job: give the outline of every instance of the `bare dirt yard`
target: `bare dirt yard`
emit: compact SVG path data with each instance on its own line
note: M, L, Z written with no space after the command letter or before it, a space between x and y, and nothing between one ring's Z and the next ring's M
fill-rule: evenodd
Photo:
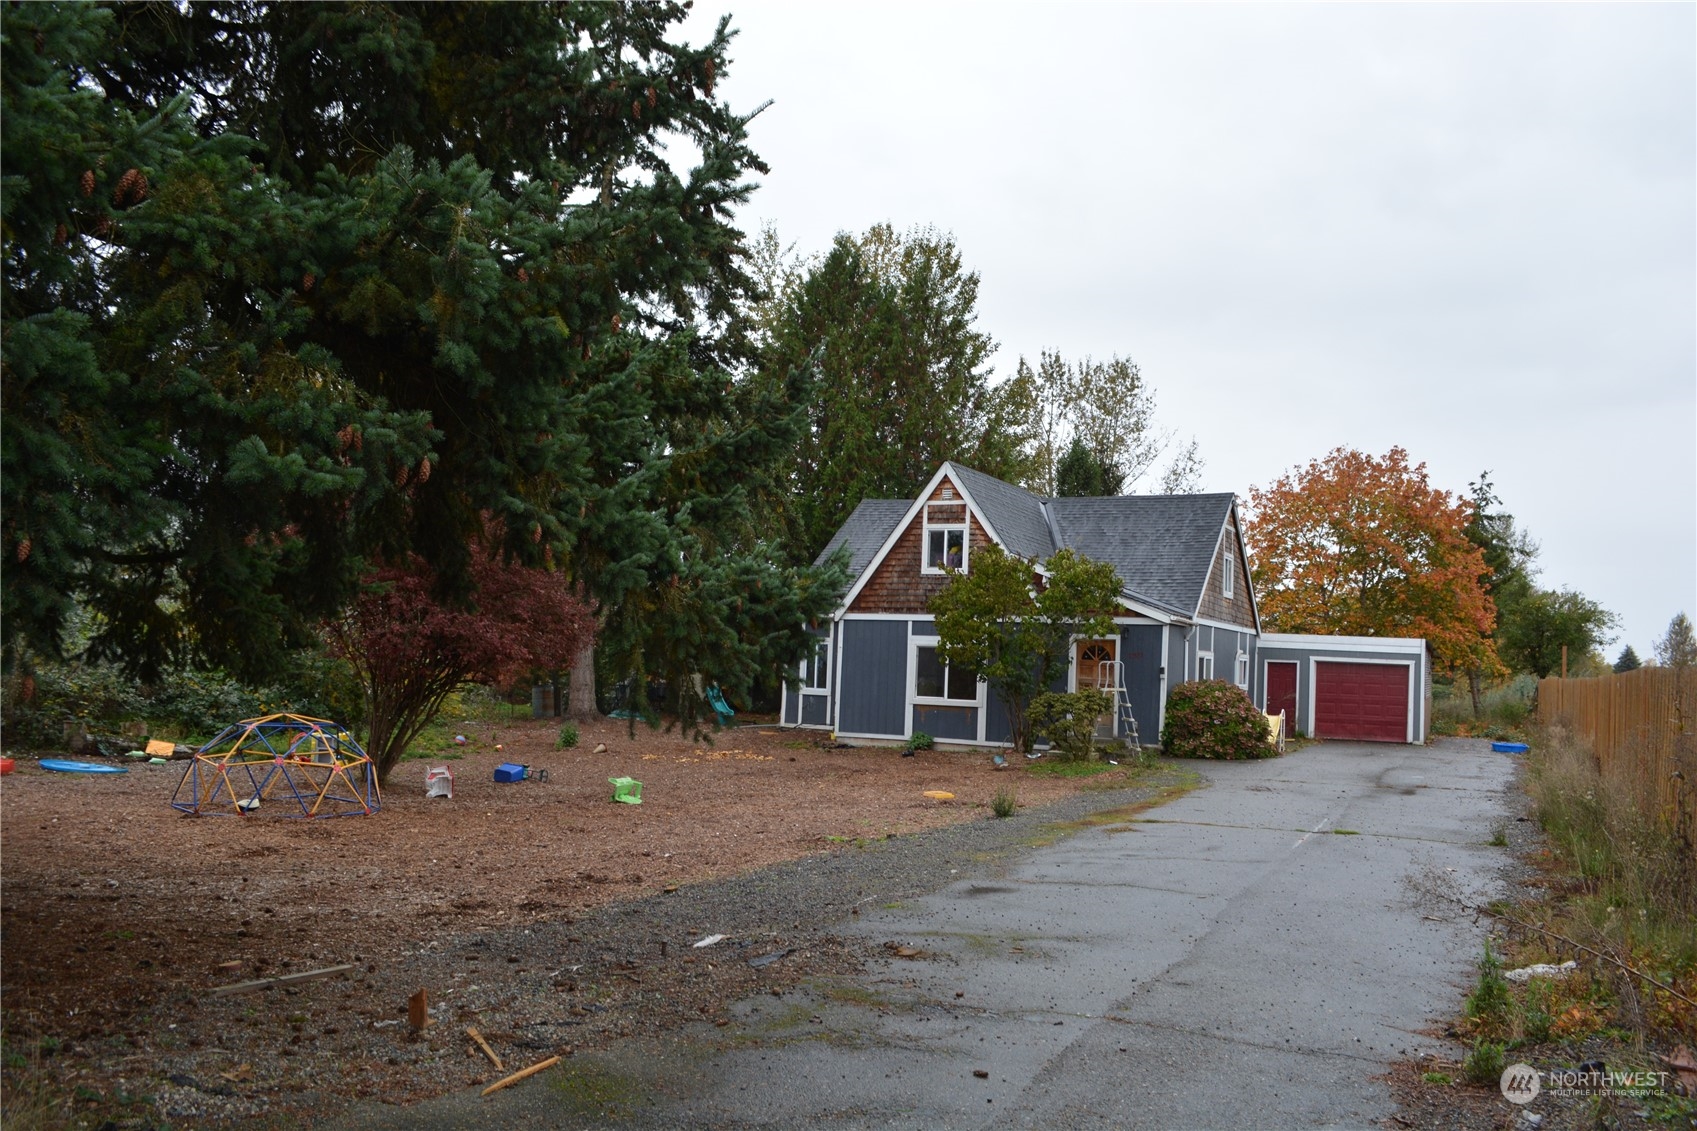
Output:
M853 964L829 937L747 916L738 951L694 948L689 940L743 914L739 906L689 901L709 881L816 854L865 854L886 837L990 818L992 796L1007 786L1032 808L1091 789L1135 784L1133 770L1078 780L993 767L987 753L831 748L814 735L758 725L721 732L713 744L616 721L583 727L577 748L557 749L557 723L538 721L499 727L466 723L453 800L425 798L425 762L405 761L393 773L379 814L324 820L184 815L168 805L186 764L128 764L126 775L51 774L24 757L0 786L0 1004L3 1008L9 1124L38 1099L38 1123L117 1127L257 1121L261 1125L305 1125L357 1096L399 1102L501 1075L464 1034L468 1021L483 1025L508 1069L579 1044L711 1011L740 991ZM353 969L319 981L215 997L214 987L345 964ZM611 904L647 909L641 954L609 925ZM547 779L497 785L492 769L504 760L549 770ZM418 1034L407 1023L408 995L430 988L433 1024ZM641 780L642 805L612 804L610 777ZM532 1018L546 995L549 1028L524 1031L514 1002L527 993ZM752 970L748 958L764 950L785 959Z

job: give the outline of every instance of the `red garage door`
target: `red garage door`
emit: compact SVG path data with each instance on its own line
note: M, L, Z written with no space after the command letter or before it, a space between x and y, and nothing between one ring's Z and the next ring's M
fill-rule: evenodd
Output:
M1321 661L1315 665L1315 735L1325 738L1407 742L1410 667L1399 664L1364 664Z

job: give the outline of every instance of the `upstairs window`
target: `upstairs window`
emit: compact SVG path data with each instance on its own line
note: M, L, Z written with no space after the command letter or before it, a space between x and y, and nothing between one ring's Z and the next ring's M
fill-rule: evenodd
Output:
M1229 599L1234 596L1234 585L1236 569L1235 557L1228 541L1224 554L1222 579L1223 583L1223 596Z
M921 572L929 574L943 573L947 570L966 570L969 550L966 507L962 502L927 503L924 524L924 554Z
M915 699L958 703L976 703L979 696L979 683L977 673L960 665L944 664L939 658L935 646L918 646L916 650Z

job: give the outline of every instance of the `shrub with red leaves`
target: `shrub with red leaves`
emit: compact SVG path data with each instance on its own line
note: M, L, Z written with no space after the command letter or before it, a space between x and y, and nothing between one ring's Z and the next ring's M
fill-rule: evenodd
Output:
M325 626L331 649L355 666L364 687L369 715L368 751L384 781L419 732L433 720L447 696L464 684L504 681L534 670L566 667L595 633L595 614L560 573L491 559L476 546L469 572L477 590L464 607L437 598L434 573L420 560L381 568L367 576L363 593L344 617Z
M1188 681L1174 688L1168 698L1166 718L1162 734L1162 753L1174 757L1244 760L1276 756L1277 751L1269 742L1266 718L1243 689L1222 680Z

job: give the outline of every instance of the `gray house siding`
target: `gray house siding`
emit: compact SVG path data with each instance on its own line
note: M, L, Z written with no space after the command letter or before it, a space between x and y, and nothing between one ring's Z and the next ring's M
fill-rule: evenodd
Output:
M1373 662L1407 664L1412 667L1409 690L1413 743L1424 744L1429 730L1431 673L1430 653L1423 642L1410 638L1389 638L1382 640L1270 634L1260 639L1253 665L1257 687L1255 702L1265 710L1267 693L1264 668L1267 663L1292 662L1296 663L1296 733L1313 735L1312 709L1315 662Z
M914 733L922 732L940 740L954 740L977 741L977 708L924 705L916 705L912 707Z
M847 620L842 623L841 663L838 670L838 732L903 737L907 698L908 622L900 620Z
M1182 628L1176 625L1171 628L1169 635L1167 664L1168 676L1167 682L1169 690L1178 684L1193 678L1191 639L1195 630L1191 628Z

